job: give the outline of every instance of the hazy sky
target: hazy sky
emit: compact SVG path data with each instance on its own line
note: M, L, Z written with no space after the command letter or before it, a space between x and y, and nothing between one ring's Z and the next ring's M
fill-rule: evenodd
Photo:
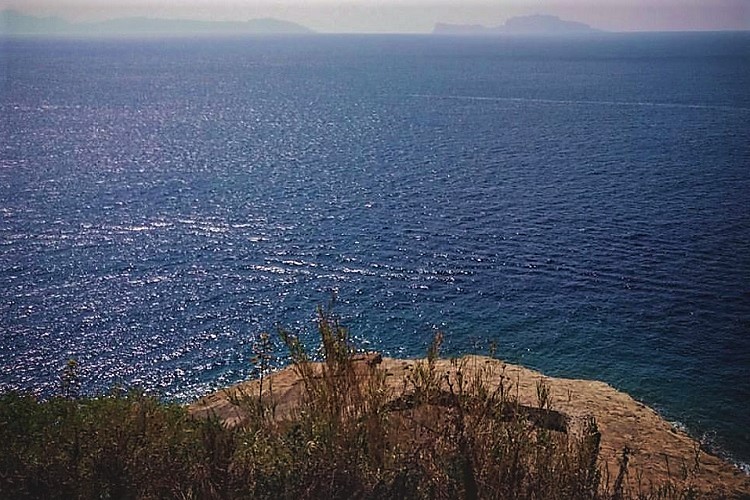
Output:
M0 9L13 8L29 14L54 15L73 20L95 20L125 16L173 17L194 19L241 20L262 17L274 17L299 23L321 32L429 32L436 22L499 25L512 16L540 13L557 15L564 19L584 22L601 29L615 31L696 30L750 29L750 0L494 0L410 0L404 1L386 0L75 0L0 0Z

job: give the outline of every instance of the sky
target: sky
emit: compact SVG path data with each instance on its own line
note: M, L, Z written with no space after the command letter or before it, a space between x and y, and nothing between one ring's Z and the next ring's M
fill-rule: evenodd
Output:
M413 33L430 32L436 22L497 26L512 16L538 14L552 14L567 20L583 22L596 28L611 31L750 30L750 0L472 0L218 0L0 0L0 10L10 8L29 14L61 17L74 21L85 21L132 16L211 20L246 20L265 17L273 17L298 23L321 32Z

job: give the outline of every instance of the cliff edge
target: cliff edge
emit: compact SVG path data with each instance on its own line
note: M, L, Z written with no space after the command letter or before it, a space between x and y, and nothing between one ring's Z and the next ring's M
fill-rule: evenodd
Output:
M618 473L626 450L628 466L624 480L631 493L646 490L651 486L669 484L677 488L689 487L712 496L734 498L747 498L750 494L750 478L729 463L701 449L698 442L660 417L657 412L605 383L597 381L546 377L539 372L483 356L466 356L460 359L464 379L482 374L488 385L507 384L521 408L533 409L538 407L540 381L547 388L550 407L563 420L561 431L574 433L581 422L594 418L601 434L599 464L603 477L614 478ZM239 395L258 395L261 383L255 380L241 383L202 398L189 406L189 413L196 417L216 416L228 426L240 425L249 416L236 402ZM294 414L304 396L305 388L298 370L288 367L266 377L262 396L273 400L275 418L284 419ZM409 378L424 360L382 358L376 354L356 356L355 365L363 371L374 365L384 373L389 398L395 401L403 398ZM447 383L456 372L457 360L438 359L434 361L434 370ZM315 364L319 371L323 365Z

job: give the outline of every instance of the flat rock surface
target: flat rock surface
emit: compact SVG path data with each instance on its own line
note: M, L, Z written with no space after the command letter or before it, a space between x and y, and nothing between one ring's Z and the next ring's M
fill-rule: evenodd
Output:
M549 388L551 408L568 416L574 428L574 422L593 416L602 435L600 458L604 479L608 474L611 485L619 469L619 460L625 447L631 450L628 470L627 483L633 493L648 491L651 484L661 484L670 481L679 488L690 483L697 489L734 498L750 498L750 478L730 463L700 449L699 443L660 417L657 412L605 383L597 381L546 377L539 372L483 356L466 356L462 359L465 377L482 370L486 375L488 383L497 385L503 376L506 384L512 384L512 393L522 405L534 406L538 405L537 384L543 379ZM228 425L238 425L246 416L232 401L238 395L258 396L259 380L241 383L204 397L189 406L190 413L196 417L217 416ZM265 377L264 395L271 381L277 417L282 418L292 412L302 397L304 388L300 378L291 366ZM386 382L394 398L403 393L406 379L420 360L381 358L378 354L358 355L357 368L365 372L368 364L376 364L387 373ZM435 366L438 374L455 373L456 365L448 359L438 359ZM686 479L684 471L691 471Z

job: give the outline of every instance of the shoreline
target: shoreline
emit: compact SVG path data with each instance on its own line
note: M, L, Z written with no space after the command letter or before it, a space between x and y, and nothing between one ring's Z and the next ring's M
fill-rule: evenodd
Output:
M568 432L575 433L580 423L591 417L596 420L601 436L599 459L603 479L612 480L618 473L624 450L629 449L626 483L631 492L648 491L651 485L668 484L677 487L693 487L701 492L734 498L750 497L750 478L734 463L701 448L700 443L676 425L666 420L655 410L601 381L549 377L538 371L484 356L468 355L459 358L468 377L482 373L492 385L509 382L519 403L530 408L538 405L538 384L541 380L548 386L551 411L562 414L569 424ZM239 426L248 417L234 402L238 396L258 396L260 380L248 380L207 395L188 405L188 412L196 418L216 416L227 426ZM291 365L264 377L264 397L271 397L276 409L276 418L280 420L292 414L304 396L302 381ZM422 359L383 358L375 353L355 356L355 365L365 370L369 364L384 371L391 399L395 399L404 394L407 378ZM456 370L455 361L440 358L435 361L436 373L446 377Z

